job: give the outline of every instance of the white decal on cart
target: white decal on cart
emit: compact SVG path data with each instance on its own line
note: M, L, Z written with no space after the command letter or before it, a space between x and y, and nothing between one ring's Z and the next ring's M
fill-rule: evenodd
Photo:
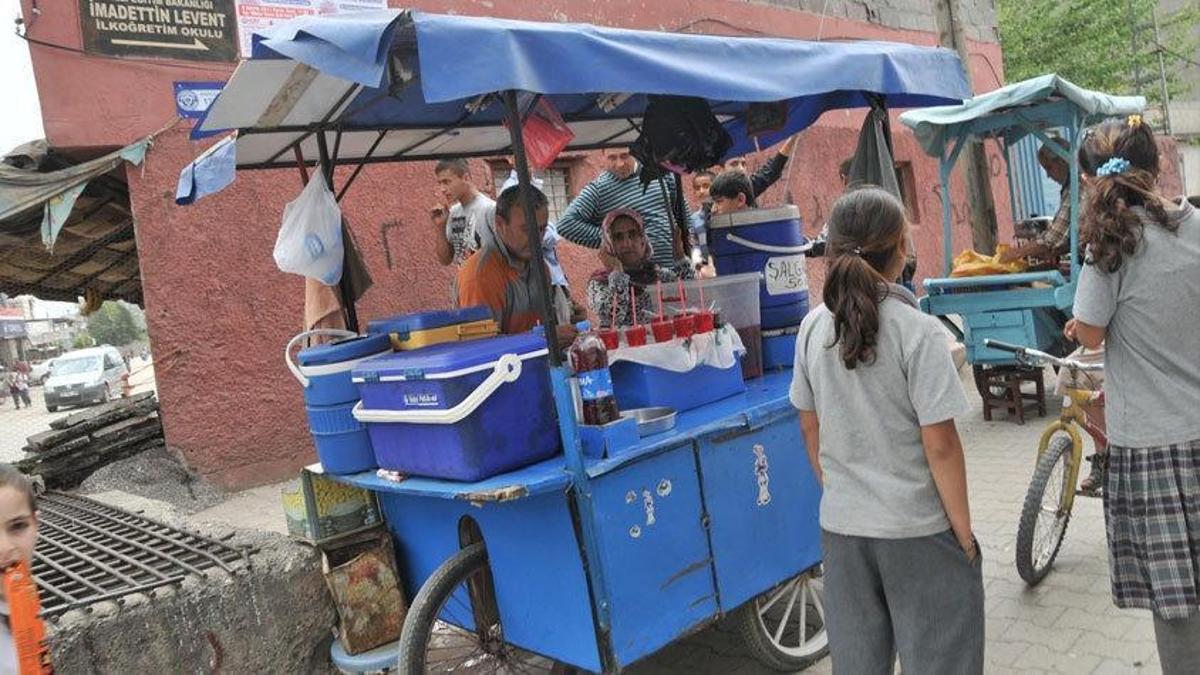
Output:
M635 539L641 537L641 528L637 525L632 525L629 531L630 536Z
M656 523L654 498L652 494L649 490L643 490L643 504L646 516L646 526L652 526Z
M760 444L753 445L753 451L755 456L754 465L754 471L758 488L757 505L761 507L769 504L771 500L769 488L769 466L764 447Z
M637 497L636 492L632 491L627 492L625 500L627 504L632 504L636 501Z

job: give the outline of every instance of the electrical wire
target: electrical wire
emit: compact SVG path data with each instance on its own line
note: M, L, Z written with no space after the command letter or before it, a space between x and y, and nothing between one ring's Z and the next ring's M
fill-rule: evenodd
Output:
M1185 56L1174 51L1158 42L1152 42L1156 47L1163 52L1187 64L1200 68L1200 63L1196 62Z
M20 39L25 40L29 44L95 58L100 58L119 62L123 64L134 66L142 66L142 62L132 61L113 56L88 52L81 49L64 45L40 40L28 36L18 25L14 32ZM237 65L231 63L228 67L208 66L199 64L183 63L164 64L147 60L144 65L158 67L165 66L218 73L231 74L233 66Z

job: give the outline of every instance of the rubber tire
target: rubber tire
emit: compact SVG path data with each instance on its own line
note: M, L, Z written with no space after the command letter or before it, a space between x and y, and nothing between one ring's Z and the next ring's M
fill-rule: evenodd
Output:
M804 670L818 663L829 654L828 644L820 651L808 657L794 657L778 652L761 632L758 620L756 602L758 598L753 598L734 611L730 616L736 629L742 644L749 655L766 668L780 672L795 672ZM770 593L773 588L760 596Z
M424 675L426 647L430 639L437 616L445 598L477 568L487 564L487 553L483 543L475 543L461 549L439 566L423 585L411 603L402 628L399 646L398 673L402 675Z
M57 412L58 408L58 406L47 405L46 407L48 412L52 413Z
M1044 568L1039 571L1034 568L1033 553L1033 540L1044 494L1056 464L1065 459L1069 461L1072 449L1071 437L1065 436L1058 436L1052 439L1046 450L1039 459L1026 495L1020 518L1016 542L1016 565L1019 576L1031 587L1035 586L1043 580L1049 572L1060 549L1070 521L1071 513L1067 512L1057 542ZM1064 487L1064 497L1069 489L1072 494L1075 486Z
M104 392L102 398L100 402L101 405L105 404L111 401L111 393L109 385L105 385Z

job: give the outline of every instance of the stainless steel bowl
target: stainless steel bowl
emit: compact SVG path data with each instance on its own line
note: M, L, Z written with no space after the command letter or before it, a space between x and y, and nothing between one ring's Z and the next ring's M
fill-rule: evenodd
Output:
M677 414L675 409L667 407L651 407L621 411L622 418L632 418L636 420L640 437L645 437L670 430L675 427Z

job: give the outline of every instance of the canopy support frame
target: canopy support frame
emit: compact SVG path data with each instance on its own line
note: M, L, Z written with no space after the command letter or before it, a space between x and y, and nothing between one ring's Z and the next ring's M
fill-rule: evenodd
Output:
M612 652L609 631L609 607L607 588L598 554L600 549L591 490L578 430L573 393L569 383L570 371L563 364L557 341L557 324L550 295L549 277L542 253L542 238L532 197L534 188L524 144L522 123L516 90L506 90L502 95L516 173L525 217L533 275L549 353L552 385L560 434L564 445L564 453L571 475L573 500L580 515L576 522L582 541L582 553L585 558L597 634L602 661Z

